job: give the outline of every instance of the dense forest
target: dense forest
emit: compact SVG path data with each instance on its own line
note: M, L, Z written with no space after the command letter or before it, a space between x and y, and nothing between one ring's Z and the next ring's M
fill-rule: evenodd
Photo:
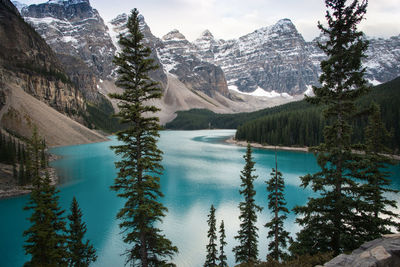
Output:
M250 113L228 114L218 114L205 110L194 110L178 112L177 118L165 126L169 129L184 129L189 130L193 129L216 128L237 129L236 138L239 140L243 140L274 145L297 146L311 146L319 144L323 139L323 130L326 122L323 116L323 106L314 106L303 100ZM397 154L400 148L400 125L399 121L400 117L400 77L391 81L373 88L370 93L364 96L357 101L357 106L360 112L368 108L373 101L380 105L383 120L387 128L392 132L393 136L391 143L386 145L393 148ZM362 142L364 138L363 129L367 122L367 113L354 121L355 126L352 139L356 142Z

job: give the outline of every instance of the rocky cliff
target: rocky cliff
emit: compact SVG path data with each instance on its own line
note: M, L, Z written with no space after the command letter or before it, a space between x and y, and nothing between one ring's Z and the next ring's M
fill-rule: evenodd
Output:
M2 40L0 44L0 62L1 74L0 78L3 84L16 83L25 91L40 100L55 108L62 113L73 115L85 109L83 96L76 90L73 84L66 75L56 55L47 44L35 30L21 18L17 10L10 8L11 2L4 0L1 2L0 15L0 39Z
M217 92L226 97L229 97L229 93L224 73L220 67L214 64L201 59L193 45L178 31L174 30L167 34L162 39L162 44L156 48L165 71L174 75L190 89L200 91L212 97Z
M93 132L69 118L73 118L78 121L83 121L82 114L86 112L86 104L83 96L76 88L74 84L65 73L62 65L56 55L42 38L30 25L26 23L8 0L0 0L0 89L1 93L0 116L0 127L18 136L30 137L33 125L37 126L40 134L48 140L49 145L81 143L88 141L96 141L105 140L102 136Z
M83 60L96 75L104 79L111 74L113 67L111 63L115 52L115 48L108 33L108 29L96 9L92 8L88 0L54 0L36 5L31 5L21 9L21 13L25 20L32 25L36 30L46 41L56 53L63 54L67 54Z
M284 19L279 21L274 25L259 29L236 40L215 40L209 31L204 32L201 37L194 42L198 52L204 60L214 63L222 68L227 78L229 86L234 89L244 92L254 92L258 87L268 91L285 92L293 95L302 93L307 90L307 86L317 84L318 76L318 70L312 63L306 50L307 44L289 19Z

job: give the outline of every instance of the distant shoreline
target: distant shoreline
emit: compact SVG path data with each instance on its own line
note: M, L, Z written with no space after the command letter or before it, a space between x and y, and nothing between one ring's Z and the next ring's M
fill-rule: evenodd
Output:
M273 150L275 149L280 150L291 151L304 152L313 153L308 150L310 148L306 147L297 147L283 146L263 145L254 142L250 142L251 147L264 149ZM234 139L234 136L231 137L225 140L226 143L235 145L243 147L246 147L248 142L246 141L238 141ZM386 156L392 159L393 160L400 161L400 155L387 154L383 154Z
M275 148L278 150L292 151L303 152L309 152L308 149L308 147L297 147L283 146L263 145L258 143L252 142L250 142L251 147L265 149L274 150ZM235 140L233 136L225 140L226 143L244 147L246 147L248 142L246 141L241 141Z

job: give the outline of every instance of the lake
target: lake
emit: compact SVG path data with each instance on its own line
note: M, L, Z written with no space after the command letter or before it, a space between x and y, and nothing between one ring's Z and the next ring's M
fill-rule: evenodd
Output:
M216 209L217 227L224 220L228 246L224 249L227 253L229 266L234 266L234 256L231 249L238 244L234 238L239 228L239 212L238 205L242 198L238 192L240 184L239 172L243 169L245 148L224 143L225 139L234 134L234 130L205 130L201 131L162 131L159 143L160 149L164 151L163 165L165 169L161 181L162 192L166 195L162 201L169 211L160 226L166 235L179 249L179 254L172 260L178 267L200 266L204 263L207 240L207 216L212 203ZM118 210L122 207L124 200L116 197L116 192L109 191L117 172L113 163L118 159L109 147L118 143L114 136L111 141L99 143L53 148L51 152L63 158L50 164L56 168L61 180L60 191L60 204L68 213L73 196L76 197L82 210L88 230L86 236L97 249L98 261L92 266L124 266L125 257L121 256L125 248L115 216ZM26 219L30 214L22 209L28 200L28 195L9 199L0 200L0 266L22 266L28 258L24 254L22 233L30 226ZM319 169L313 154L301 152L278 151L278 168L284 175L286 186L285 194L289 210L296 205L304 205L312 192L299 187L300 181L299 177L307 173L314 173ZM272 216L267 208L267 195L265 181L270 178L271 169L275 166L273 150L254 149L253 156L256 162L255 166L258 177L255 182L257 204L265 208L263 212L258 214L259 242L260 259L265 259L267 251L267 231L263 226ZM391 167L394 188L400 189L400 165ZM300 229L294 222L295 216L291 213L285 223L286 228L293 234ZM399 195L394 198L400 201Z

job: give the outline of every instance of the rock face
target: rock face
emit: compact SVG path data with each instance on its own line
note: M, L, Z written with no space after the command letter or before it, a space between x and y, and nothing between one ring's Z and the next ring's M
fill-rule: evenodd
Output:
M227 78L229 85L243 92L254 92L258 87L268 91L285 92L291 94L299 94L305 92L308 85L313 85L317 84L318 76L318 70L312 63L306 48L307 44L289 19L284 19L279 21L274 25L259 29L236 40L215 40L209 31L204 32L202 36L198 39L194 43L203 59L221 66Z
M157 54L157 49L162 43L160 39L156 37L152 34L150 29L146 23L143 16L140 15L139 18L140 25L140 29L144 37L146 45L150 47L152 51L151 56L155 61L156 64L161 65L161 63ZM118 52L121 50L118 44L118 38L119 34L126 34L127 30L126 26L128 18L128 15L124 13L118 16L114 19L108 23L109 33ZM164 72L162 67L150 73L150 77L156 81L160 82L162 87L165 88L167 87L167 77ZM113 73L115 75L115 69Z
M111 74L112 68L112 60L115 52L115 48L108 33L108 29L97 11L90 6L89 0L52 0L45 3L36 5L32 5L22 8L21 12L26 21L31 24L53 49L57 54L67 54L83 60L96 75L104 79Z
M41 101L46 103L64 114L77 113L84 110L85 106L83 96L75 88L73 84L68 78L65 73L60 62L55 54L47 44L20 16L17 10L8 6L13 4L7 0L2 0L0 11L0 80L2 84L16 83L25 91Z
M77 90L74 84L65 73L62 65L56 55L45 41L30 25L25 22L9 0L1 0L0 7L0 127L23 137L29 138L32 133L33 125L37 126L40 135L44 137L49 145L65 145L106 140L103 136L90 130L70 118L80 121L84 120L80 114L85 113L86 106L83 95Z
M400 234L394 234L392 235L386 235L379 239L374 240L366 243L362 245L359 249L355 250L349 255L342 254L336 257L324 265L323 267L373 267L377 266L382 267L387 267L400 266Z
M379 38L373 38L365 37L370 42L366 54L366 58L362 59L363 67L366 67L365 77L369 82L375 85L390 81L400 76L400 35L394 36L387 39ZM308 43L307 47L311 60L316 68L320 71L319 63L326 58L325 54L317 47L317 42L324 42L324 38L320 36L314 39L312 42Z
M156 48L165 71L177 76L179 80L183 82L189 89L200 91L212 97L217 92L224 96L229 97L229 92L224 73L220 67L201 59L196 50L196 47L188 41L186 39L179 31L175 30L167 34L162 39L162 45Z

